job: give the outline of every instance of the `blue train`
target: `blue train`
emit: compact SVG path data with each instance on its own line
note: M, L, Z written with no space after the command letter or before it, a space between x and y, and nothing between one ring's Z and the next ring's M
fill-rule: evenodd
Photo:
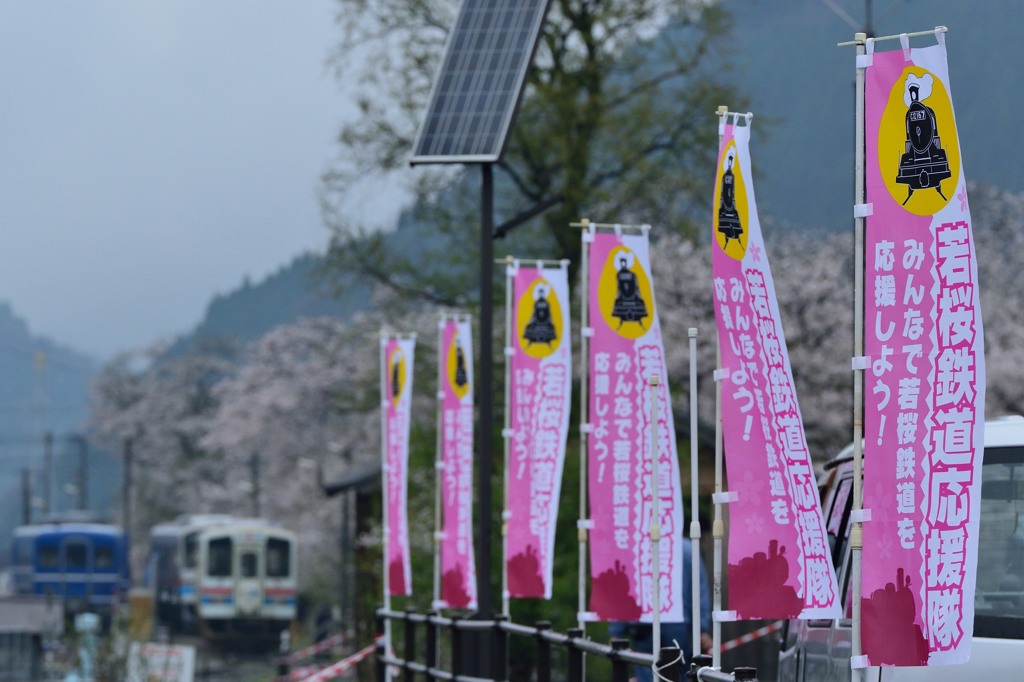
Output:
M124 530L111 524L77 520L57 521L17 527L11 546L11 574L13 591L18 594L50 595L63 601L66 616L87 612L98 613L107 623L130 586L128 543Z

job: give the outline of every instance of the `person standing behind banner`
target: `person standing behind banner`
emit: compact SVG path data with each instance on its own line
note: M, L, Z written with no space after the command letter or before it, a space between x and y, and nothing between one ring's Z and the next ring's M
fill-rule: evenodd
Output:
M683 538L681 544L683 579L683 604L684 622L661 622L660 627L661 636L660 641L661 647L674 647L677 640L684 658L680 668L680 680L684 676L693 654L691 623L693 606L692 601L692 546L690 538ZM614 638L628 638L632 640L632 649L638 652L651 653L653 644L653 629L651 623L613 621L609 626L609 635ZM699 563L700 597L700 634L701 653L709 653L712 645L711 628L711 596L707 570L702 559ZM635 676L638 682L653 682L652 668L644 666L635 666Z

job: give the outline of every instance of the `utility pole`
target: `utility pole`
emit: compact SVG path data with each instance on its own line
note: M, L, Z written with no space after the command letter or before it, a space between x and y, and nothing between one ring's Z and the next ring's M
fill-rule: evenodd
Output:
M258 452L253 451L250 458L251 486L252 493L253 515L258 518L260 514L260 460Z
M86 438L82 435L76 435L72 437L78 444L79 448L78 489L78 508L83 511L88 508L88 448Z
M22 468L22 521L23 525L27 525L31 523L31 495L30 472L30 468Z
M43 489L44 513L48 515L53 511L52 506L52 498L53 462L53 433L49 430L44 433L44 452Z
M123 448L122 498L122 527L124 532L129 540L131 539L131 498L133 455L133 439L131 437L124 439Z

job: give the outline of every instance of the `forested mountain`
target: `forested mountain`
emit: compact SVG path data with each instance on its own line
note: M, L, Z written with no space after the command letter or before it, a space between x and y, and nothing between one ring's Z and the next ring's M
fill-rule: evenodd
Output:
M81 441L75 438L82 432L86 415L88 384L98 365L93 359L49 339L33 335L27 323L16 314L9 303L0 301L0 497L0 550L6 546L7 532L22 520L26 500L33 516L41 514L48 500L51 511L66 510L77 506L78 492L74 487L81 462ZM48 492L43 471L46 432L52 435L52 473ZM88 464L101 472L107 465L106 457L93 453ZM87 491L97 501L106 502L107 492L98 486ZM28 469L28 501L25 497L23 476ZM5 555L0 554L0 566L4 563Z
M315 274L321 258L314 254L303 254L259 282L253 283L247 279L234 291L214 297L208 305L205 316L193 330L179 338L171 350L176 354L208 341L235 341L242 344L255 341L278 325L294 322L304 317L323 316L347 318L369 306L370 287L352 279L336 291L328 291Z

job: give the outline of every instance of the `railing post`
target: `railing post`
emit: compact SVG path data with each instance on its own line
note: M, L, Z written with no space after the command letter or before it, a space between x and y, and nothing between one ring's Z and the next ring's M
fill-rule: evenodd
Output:
M411 617L415 609L411 606L406 606L404 621L404 678L406 682L414 682L414 674L409 664L416 661L416 640L414 624Z
M451 621L451 631L450 635L451 643L451 652L452 660L451 664L453 676L457 676L463 673L463 634L459 625L462 618L458 616L452 616Z
M697 682L698 678L698 670L711 666L713 662L713 658L711 655L703 654L697 654L692 657L690 667L687 673L687 680L693 682Z
M656 668L661 678L668 680L675 681L680 680L681 668L681 650L676 647L661 647L658 656L656 664Z
M757 669L753 667L738 667L733 670L734 679L738 682L758 682L757 673Z
M569 638L567 645L567 682L583 682L584 659L584 655L583 651L575 646L574 640L583 637L583 630L579 628L572 628L566 631Z
M378 682L386 682L386 665L384 658L387 654L384 635L385 629L385 617L383 614L382 606L377 610L376 623L376 640L377 644L376 667L376 678Z
M492 633L491 659L491 677L496 682L505 682L509 679L508 658L508 635L502 628L503 623L509 621L509 616L505 614L499 614L494 617L495 623Z
M434 677L431 671L437 667L437 654L438 648L437 625L432 621L439 613L435 610L427 611L426 642L426 653L425 657L428 670L426 677L428 680Z
M543 632L551 629L551 623L548 621L539 621L536 623L537 633L535 636L537 641L536 658L536 674L537 682L551 682L551 650L550 643L542 635Z
M628 682L629 676L629 664L616 655L611 655L612 675L612 682ZM613 638L610 642L611 648L616 652L628 649L630 640L622 638Z

